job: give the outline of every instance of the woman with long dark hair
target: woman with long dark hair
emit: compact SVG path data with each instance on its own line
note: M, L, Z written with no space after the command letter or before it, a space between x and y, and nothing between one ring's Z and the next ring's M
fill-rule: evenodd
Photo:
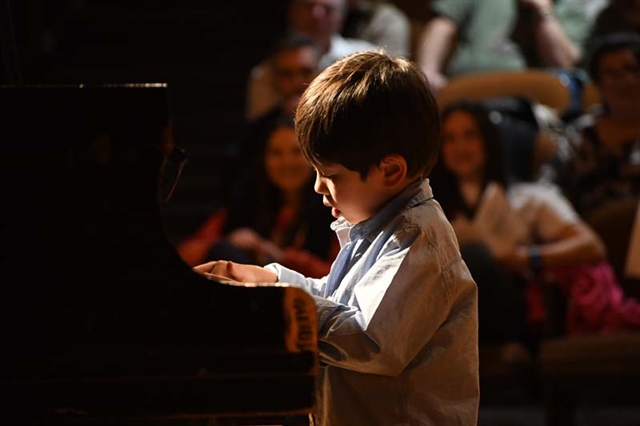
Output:
M439 161L431 176L434 195L441 204L457 235L463 257L479 287L479 330L481 343L532 342L526 324L527 313L524 292L528 278L546 268L561 267L604 260L605 254L603 245L597 236L583 223L567 200L553 187L544 184L510 182L501 141L496 127L482 104L463 101L447 106L442 115L442 142Z
M211 216L198 231L179 244L178 251L186 262L193 266L209 260L222 259L243 263L264 265L275 261L314 277L321 277L327 274L339 248L337 239L329 226L333 218L322 202L322 197L313 191L314 172L299 149L292 119L285 118L275 122L263 146L246 169L245 175L234 184L228 205Z

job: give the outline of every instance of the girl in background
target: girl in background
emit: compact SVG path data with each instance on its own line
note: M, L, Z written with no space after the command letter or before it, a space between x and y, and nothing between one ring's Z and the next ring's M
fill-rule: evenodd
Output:
M276 122L259 153L254 159L252 168L247 166L245 176L234 185L228 205L211 216L199 230L179 244L177 249L183 259L192 267L210 260L222 259L245 263L265 265L271 262L278 262L290 268L295 269L308 276L321 277L328 274L331 264L339 249L338 239L328 225L334 220L322 202L322 198L313 191L314 173L299 148L292 119L283 119Z
M462 255L479 287L479 336L481 344L519 343L531 346L535 340L527 327L528 308L525 298L525 289L531 277L545 270L602 261L605 257L604 247L598 236L582 221L570 204L558 190L548 185L533 183L511 183L501 141L496 127L482 104L462 101L447 107L442 114L442 142L440 159L431 176L434 195L441 204L457 235ZM502 194L507 204L491 214L503 215L496 232L507 226L512 226L502 243L488 245L488 227L474 223L480 207L487 197L489 187L494 194Z

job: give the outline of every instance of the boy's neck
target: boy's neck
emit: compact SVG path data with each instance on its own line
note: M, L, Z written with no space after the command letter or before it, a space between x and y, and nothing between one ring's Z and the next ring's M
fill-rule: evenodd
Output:
M409 179L401 187L401 189L388 198L372 216L365 220L355 225L358 230L358 234L363 235L373 232L375 233L380 226L384 226L390 219L403 209L406 204L421 191L421 186L424 179L419 178Z
M392 191L385 201L378 210L378 212L380 211L391 202L402 194L406 191L412 186L417 185L421 185L425 178L419 177L412 178L406 178L402 183L398 184L396 191ZM372 216L372 217L377 215L377 213Z
M400 191L395 195L397 195L405 191L406 189L415 184L420 184L426 179L421 176L415 176L417 177L407 178L405 183L402 187Z

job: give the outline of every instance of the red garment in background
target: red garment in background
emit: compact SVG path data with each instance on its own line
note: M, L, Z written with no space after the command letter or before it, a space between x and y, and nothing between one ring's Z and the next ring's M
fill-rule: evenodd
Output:
M565 326L568 334L585 334L630 329L640 329L640 301L633 298L626 298L613 270L608 262L601 262L596 264L584 264L579 266L558 269L545 273L546 277L551 278L551 282L559 285L563 293L567 298L567 308L565 320ZM546 318L540 280L532 280L526 290L529 323L534 326L542 324Z
M207 218L204 224L193 234L177 245L177 252L185 262L192 267L208 261L206 255L213 245L223 237L223 229L228 216L227 208L221 208ZM292 246L283 249L282 258L278 261L283 265L297 271L308 277L320 278L328 274L333 260L337 255L340 248L338 238L333 239L326 260L302 248L304 241L304 235L300 234L294 241ZM294 218L289 210L284 210L278 217L273 237L277 242L279 229L286 228Z

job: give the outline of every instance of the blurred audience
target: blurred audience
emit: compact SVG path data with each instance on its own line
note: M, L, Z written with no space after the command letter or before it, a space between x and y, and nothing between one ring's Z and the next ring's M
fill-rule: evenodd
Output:
M244 263L264 265L275 261L313 277L321 277L328 274L331 264L339 249L337 238L329 226L333 218L313 189L314 173L300 150L291 117L285 117L274 125L264 145L254 157L254 161L243 177L234 186L231 199L227 206L213 213L197 231L179 244L176 249L185 262L192 266L203 263L208 260L223 259Z
M625 198L638 199L640 195L640 35L633 33L614 33L602 37L596 41L588 63L589 74L599 93L601 103L567 126L567 134L571 143L568 150L561 151L556 165L557 181L564 189L580 214L586 216L609 202Z
M343 26L342 35L349 38L358 38L368 41L377 46L381 47L392 56L409 56L411 47L411 28L409 20L405 13L391 2L382 0L347 0L348 10Z
M640 253L640 172L640 36L636 33L612 33L594 40L592 53L588 62L589 71L600 101L582 116L566 125L567 143L560 146L555 161L549 165L550 177L561 186L583 218L597 230L605 241L612 256L610 260L618 279L627 291L640 296L640 269L637 264Z
M640 0L610 0L605 8L600 11L597 16L594 24L590 31L589 37L587 43L587 51L590 50L595 39L607 34L621 32L634 32L640 35Z
M599 262L605 259L605 251L599 238L580 218L570 204L557 189L548 185L527 182L513 183L508 178L506 162L500 135L483 104L460 101L448 106L442 113L443 127L440 159L431 176L434 195L441 204L457 235L463 256L479 288L479 334L481 343L495 343L518 342L531 345L536 339L527 326L529 312L524 290L534 275L550 269Z
M360 51L375 50L378 46L360 39L345 38L340 34L347 10L346 0L288 0L287 17L288 32L309 36L320 46L321 56L318 66L320 71L341 57ZM281 101L281 97L274 88L274 78L273 71L266 62L262 62L251 70L248 83L246 113L248 121L252 121L268 111Z
M501 70L518 70L533 67L570 69L578 65L582 56L581 48L597 12L604 6L604 0L556 0L479 1L471 0L432 0L430 4L434 16L425 27L422 44L417 50L417 59L425 72L433 89L437 91L453 76L477 72Z
M269 67L273 85L261 87L271 91L255 99L276 101L271 107L245 126L245 131L238 146L234 146L234 170L243 170L247 164L247 159L253 157L264 143L275 123L285 117L293 118L300 96L312 80L318 74L321 51L319 45L310 37L295 33L289 33L277 40L265 62L265 66ZM263 104L260 108L262 110L267 104Z

